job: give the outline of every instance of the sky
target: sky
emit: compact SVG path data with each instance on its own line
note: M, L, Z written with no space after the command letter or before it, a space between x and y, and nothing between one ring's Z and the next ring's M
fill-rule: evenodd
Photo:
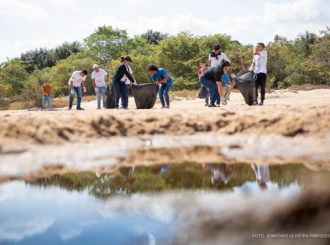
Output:
M246 44L251 44L261 41L266 42L271 41L276 34L282 35L292 39L307 30L317 33L330 25L330 0L231 0L227 1L217 0L91 0L0 0L0 62L19 56L23 52L41 47L46 48L53 48L66 41L81 41L88 36L100 25L111 25L118 28L127 30L130 36L143 33L149 29L155 30L171 34L175 34L181 31L190 31L194 34L199 35L219 33L225 33L232 36L232 38Z

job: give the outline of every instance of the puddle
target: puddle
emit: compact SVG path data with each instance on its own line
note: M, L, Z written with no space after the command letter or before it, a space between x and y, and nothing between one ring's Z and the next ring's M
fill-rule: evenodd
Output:
M266 244L291 244L295 242L302 244L326 244L330 238L330 192L328 187L330 183L330 173L325 171L313 171L300 164L269 165L265 164L212 164L187 162L179 164L164 164L149 166L122 167L111 173L93 172L69 172L48 176L5 182L0 185L0 244L114 244L118 245L141 244L265 244L266 239L257 239L256 234L272 233L277 234L310 234L308 239L268 239ZM314 233L317 237L311 238Z
M326 134L323 138L301 137L288 138L280 135L266 134L268 135L244 134L227 135L202 133L193 135L175 136L159 135L135 137L121 137L88 141L80 141L61 144L32 145L12 144L3 145L0 154L0 181L38 173L52 168L66 170L82 171L112 169L122 165L149 165L192 161L209 163L218 162L236 163L243 162L266 162L270 164L278 164L290 162L302 163L311 169L320 169L330 170L330 134Z

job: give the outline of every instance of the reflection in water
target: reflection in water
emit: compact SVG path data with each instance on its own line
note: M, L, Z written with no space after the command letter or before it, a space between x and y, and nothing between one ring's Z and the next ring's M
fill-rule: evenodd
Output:
M86 189L93 195L97 197L103 198L114 195L123 195L135 193L152 192L157 192L165 190L190 189L194 190L198 189L224 191L230 191L237 187L241 186L247 182L256 182L263 189L267 188L267 183L271 182L276 183L279 187L283 187L295 182L302 184L308 181L309 177L312 173L303 166L298 164L278 165L270 166L266 165L254 164L250 166L247 164L234 164L230 165L222 164L209 164L183 163L185 164L167 165L160 165L149 167L142 166L134 167L123 167L111 174L103 174L97 175L93 172L73 173L68 173L60 175L55 175L49 178L41 178L26 182L31 185L44 186L59 186L68 190L76 190L80 191ZM272 179L269 178L271 173Z
M69 173L24 182L20 181L5 183L0 186L0 244L124 244L175 244L173 238L185 241L179 244L190 244L193 235L198 236L196 232L189 233L189 229L201 229L205 232L212 232L217 227L227 223L227 219L239 220L243 223L237 226L233 223L228 224L239 230L244 223L252 223L237 218L250 216L267 218L271 208L282 207L301 195L305 185L316 173L310 171L303 166L293 164L277 166L238 164L229 165L223 164L211 164L185 163L178 165L161 165L149 167L142 166L136 167L123 167L111 174L96 174L91 172Z

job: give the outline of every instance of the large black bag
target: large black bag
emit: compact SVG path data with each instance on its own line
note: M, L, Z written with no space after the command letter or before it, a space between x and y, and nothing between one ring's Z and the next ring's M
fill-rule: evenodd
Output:
M237 77L237 81L236 85L239 90L243 96L246 104L250 105L251 107L256 100L256 91L255 86L256 76L254 72L252 71L245 73Z
M134 97L135 102L137 109L152 109L155 104L157 96L158 91L158 87L154 84L150 83L146 84L130 85L128 85L129 91L131 90ZM111 83L107 86L107 90L106 95L107 96L106 103L106 108L109 109L114 109L115 107L115 92L113 87Z
M106 108L109 109L114 109L115 107L115 94L114 89L112 85L112 83L111 83L107 86L106 97L107 95L106 104Z
M132 90L135 102L137 109L152 109L155 104L157 96L158 90L158 86L152 83L146 83L148 84L144 84L132 85Z

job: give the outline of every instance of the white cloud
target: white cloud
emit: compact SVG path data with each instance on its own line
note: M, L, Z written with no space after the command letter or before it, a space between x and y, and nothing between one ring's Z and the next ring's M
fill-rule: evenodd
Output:
M18 0L1 0L0 3L0 12L1 18L7 17L20 18L25 18L32 17L34 18L43 17L47 16L47 12L38 5L34 3Z
M203 1L195 0L190 2L169 0L165 4L157 0L128 0L115 3L111 0L96 0L91 4L86 0L58 0L51 0L47 1L37 0L26 1L22 0L0 0L0 25L2 29L0 36L0 62L12 57L19 56L22 52L39 47L54 47L65 41L81 40L91 34L99 25L111 25L128 31L132 35L142 33L149 29L175 34L181 31L189 30L196 34L225 33L244 43L253 43L259 41L271 41L276 33L294 39L298 34L306 30L317 32L330 23L330 6L328 0L295 0L281 1L269 0L265 1L257 0L246 1L240 0L225 3L215 0L210 0L206 7ZM219 17L209 11L210 6L223 7L224 11L219 12ZM16 19L12 16L21 16ZM207 11L202 11L203 7Z
M47 219L34 219L36 220L22 221L23 220L13 222L1 223L0 226L0 240L20 241L28 237L30 237L43 233L49 229L53 224L53 220Z
M81 235L82 234L82 230L80 229L75 229L67 231L61 233L60 236L60 237L63 241L67 241L77 237Z

